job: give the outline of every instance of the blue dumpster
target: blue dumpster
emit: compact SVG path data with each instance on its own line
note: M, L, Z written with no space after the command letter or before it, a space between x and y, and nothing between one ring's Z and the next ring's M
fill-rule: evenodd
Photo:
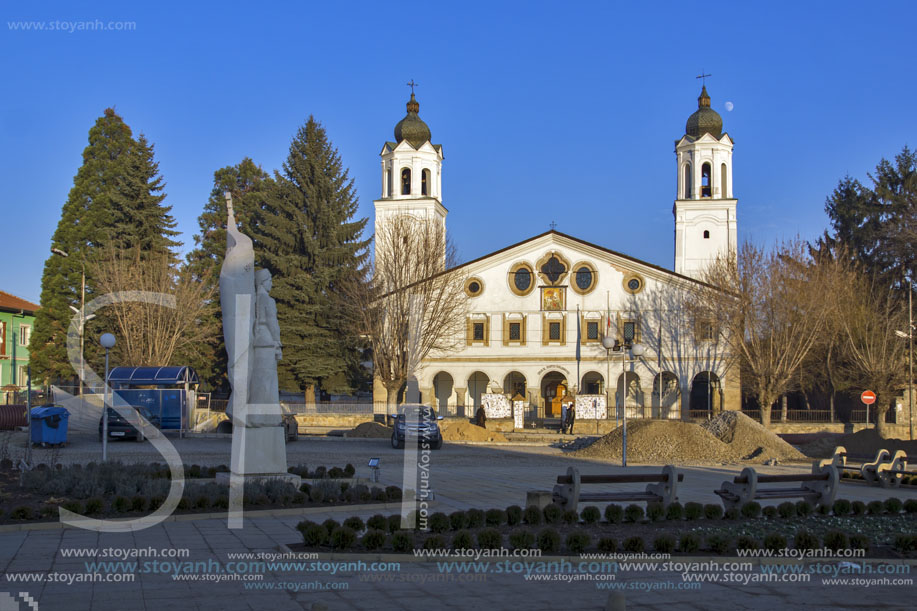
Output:
M49 405L31 408L31 440L33 444L52 445L62 445L66 443L69 414L68 410L60 406Z

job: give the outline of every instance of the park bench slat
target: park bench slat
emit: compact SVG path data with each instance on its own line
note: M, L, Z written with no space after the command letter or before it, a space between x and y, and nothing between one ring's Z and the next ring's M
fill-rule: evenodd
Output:
M580 475L580 484L624 483L639 483L662 482L667 481L667 477L662 474L620 474L616 475ZM565 475L559 475L556 481L559 484L568 484L572 483L572 477ZM678 482L684 481L684 473L678 473Z
M757 479L758 483L771 483L788 482L811 481L822 481L828 479L828 474L810 474L793 474L771 475L758 475ZM733 482L743 484L748 482L747 478L743 476L736 476Z

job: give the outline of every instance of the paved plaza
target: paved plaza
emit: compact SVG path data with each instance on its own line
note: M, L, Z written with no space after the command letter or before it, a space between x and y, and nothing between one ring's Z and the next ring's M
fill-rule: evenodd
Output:
M257 580L243 581L225 574L215 583L206 568L175 578L168 562L225 563L240 559L229 554L284 554L286 545L302 540L295 526L303 517L250 512L242 529L229 529L225 518L168 521L137 533L115 534L61 528L0 532L0 565L5 573L0 608L29 608L24 601L31 596L40 610L89 608L102 610L163 609L329 609L699 609L840 609L912 608L914 586L890 585L878 586L826 585L821 575L812 575L808 582L763 582L761 565L722 571L731 575L730 582L686 584L678 570L619 569L610 580L610 569L585 577L565 568L554 581L535 580L521 563L499 573L491 563L479 573L458 573L457 566L393 555L359 556L362 566L331 564L356 561L354 557L322 555L317 559L276 558L277 562L324 562L317 565L259 567L248 574L257 574ZM431 456L430 471L435 498L430 511L500 507L524 503L526 489L550 489L553 479L574 464L584 473L623 472L621 466L569 458L556 448L448 444ZM403 485L403 452L392 450L386 440L302 439L288 446L290 464L341 466L351 461L360 475L368 475L365 465L370 457L382 458L381 483ZM742 469L738 465L685 467L681 501L718 502L712 491ZM120 550L119 555L135 550L189 550L181 559L146 556L126 560L139 562L131 581L114 583L112 575L125 572L125 565L86 566L103 558L73 557L74 549ZM230 442L224 439L188 439L175 441L186 463L219 464L228 462ZM9 580L12 575L84 575L94 570L110 581L40 583ZM148 444L112 443L112 459L156 460ZM839 497L865 501L888 497L888 491L857 484L843 484ZM78 437L58 458L85 462L98 448L98 442ZM319 522L327 517L368 516L378 511L346 509L308 515ZM803 465L761 467L762 472L785 473L809 470ZM895 490L894 496L917 499L917 490ZM627 472L654 471L659 467L630 466ZM613 592L611 583L628 584L631 589ZM397 562L398 566L374 567L373 562ZM707 561L680 557L678 561ZM125 560L112 556L105 561Z

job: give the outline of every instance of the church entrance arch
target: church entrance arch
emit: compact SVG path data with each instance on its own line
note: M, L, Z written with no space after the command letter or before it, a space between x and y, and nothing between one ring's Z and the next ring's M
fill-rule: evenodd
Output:
M524 375L517 371L512 371L504 377L503 386L503 392L512 398L519 394L523 399L526 395L526 379Z
M448 404L453 392L453 378L448 372L441 371L434 377L433 382L437 411L441 414L447 410Z
M722 404L722 400L720 380L715 373L706 371L697 374L692 381L690 400L690 409L693 417L707 417L714 416L720 413Z
M541 385L541 393L543 401L544 413L544 417L560 417L562 399L568 391L568 387L566 378L561 372L549 372L542 378Z
M468 378L468 391L473 409L473 414L481 404L481 396L487 392L487 386L490 380L486 374L477 370Z

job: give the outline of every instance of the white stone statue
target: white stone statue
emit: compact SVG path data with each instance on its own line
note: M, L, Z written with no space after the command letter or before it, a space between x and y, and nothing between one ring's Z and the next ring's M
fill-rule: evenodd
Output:
M256 289L253 340L253 353L249 393L249 405L260 405L257 416L251 413L248 420L249 426L279 426L282 418L279 403L279 395L277 371L277 363L282 359L282 350L276 304L269 294L272 284L270 271L261 268L255 274Z

